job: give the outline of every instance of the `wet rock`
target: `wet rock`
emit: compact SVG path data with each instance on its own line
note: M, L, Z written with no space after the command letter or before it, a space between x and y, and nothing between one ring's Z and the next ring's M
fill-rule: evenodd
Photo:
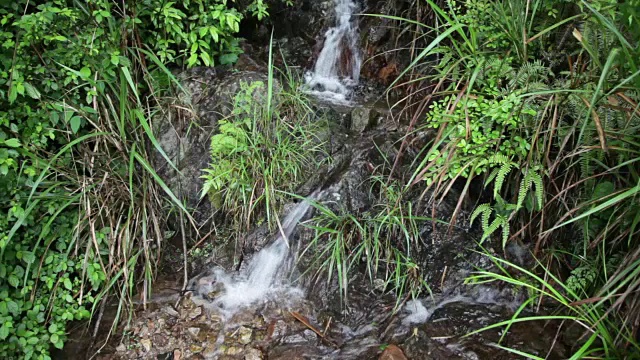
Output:
M187 329L187 331L191 336L194 340L198 340L201 329L197 327L191 327Z
M270 336L268 337L275 338L280 338L284 336L288 331L288 326L286 322L282 320L278 320L270 325L269 330Z
M323 358L324 352L320 347L314 344L308 344L306 345L283 345L277 346L269 351L267 358L270 360L298 360L315 359L319 359Z
M143 347L145 351L145 352L149 352L151 350L152 344L150 340L148 339L143 339L139 341L141 342L140 343Z
M238 339L241 344L248 344L251 342L253 333L252 329L243 326L238 329Z
M246 350L244 358L244 360L262 360L263 358L262 352L260 350L253 348L249 348L251 349Z
M379 360L407 360L407 358L399 347L395 345L389 345L383 352L379 358Z
M361 133L372 128L376 126L380 116L376 110L369 107L363 107L356 107L351 113L351 130L357 133Z

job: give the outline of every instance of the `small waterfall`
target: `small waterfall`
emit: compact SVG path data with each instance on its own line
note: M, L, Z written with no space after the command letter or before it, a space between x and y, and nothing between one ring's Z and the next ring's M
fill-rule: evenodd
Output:
M223 314L231 315L241 308L251 305L266 298L271 292L282 291L294 294L302 295L302 291L290 286L284 286L281 281L290 267L290 259L289 238L300 221L305 215L311 205L307 198L294 207L281 223L281 230L271 244L262 249L250 260L248 265L240 274L232 275L227 273L221 269L217 269L210 275L193 280L189 287L194 290L200 303L209 308L214 309ZM318 189L309 198L314 199L321 195Z
M358 29L352 16L357 7L353 0L334 0L336 5L335 9L336 15L336 25L328 30L325 34L324 44L316 62L313 70L305 75L306 84L310 89L310 93L333 102L346 103L353 87L357 85L362 61L358 47Z

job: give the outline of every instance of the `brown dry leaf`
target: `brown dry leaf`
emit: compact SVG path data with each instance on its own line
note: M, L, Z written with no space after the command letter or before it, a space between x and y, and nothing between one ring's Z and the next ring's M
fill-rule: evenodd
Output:
M380 357L379 360L407 360L407 358L399 347L395 345L389 345L383 352Z
M572 33L575 38L580 42L582 42L583 38L581 32L576 28L574 28L573 33Z

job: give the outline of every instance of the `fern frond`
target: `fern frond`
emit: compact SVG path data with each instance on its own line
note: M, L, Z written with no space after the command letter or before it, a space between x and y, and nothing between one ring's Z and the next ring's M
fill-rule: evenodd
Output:
M515 164L511 162L510 162L502 164L499 170L495 180L494 191L494 197L498 195L500 192L504 184L506 177L511 171Z
M499 170L499 168L494 168L491 172L487 177L484 183L484 187L487 187L490 183L494 181L495 177L496 177Z
M538 206L542 206L544 193L543 188L543 180L541 175L537 171L529 169L526 174L520 186L518 196L518 200L516 209L522 208L524 201L530 190L533 185L535 189L535 195Z
M500 165L512 162L511 161L509 157L503 154L499 153L496 154L489 157L489 163L499 165Z
M544 64L541 60L535 60L535 61L524 64L520 67L511 80L509 84L509 88L525 88L529 90L538 90L546 89L548 80L552 73L549 67Z
M480 241L480 243L482 243L494 233L499 227L503 225L503 221L501 217L497 216L491 224L491 225L487 227L487 229L483 231L483 235Z
M485 203L476 207L476 208L472 213L470 219L470 224L473 225L473 223L477 217L481 214L483 214L487 211L491 212L491 206L489 203Z
M501 218L502 224L502 242L503 248L505 248L510 234L510 225L508 219L504 218L501 216L498 217Z

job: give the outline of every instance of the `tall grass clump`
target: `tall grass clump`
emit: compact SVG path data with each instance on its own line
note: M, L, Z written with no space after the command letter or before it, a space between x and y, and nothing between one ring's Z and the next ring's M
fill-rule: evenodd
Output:
M437 3L427 0L436 17L435 26L421 25L433 40L414 56L410 66L392 86L423 87L405 99L405 106L420 104L418 115L411 118L411 130L433 129L435 136L415 161L413 176L406 186L429 188L434 196L444 197L454 182L463 187L462 196L467 196L473 182L483 183L485 191L472 216L485 232L480 243L499 234L504 246L510 241L527 242L540 262L535 270L519 268L495 258L497 264L528 276L531 281L525 284L539 300L545 298L560 306L563 315L584 326L586 335L575 347L575 357L637 356L640 312L640 283L638 233L639 146L640 94L638 2L521 0L515 1L490 0ZM515 282L515 276L483 273L474 278ZM402 144L402 150L411 143L411 131ZM405 19L406 28L416 26L415 20ZM528 315L527 321L546 318Z
M408 296L416 297L429 288L424 279L424 275L414 259L417 254L411 251L417 247L420 237L420 230L427 222L431 222L430 218L416 215L411 201L406 201L406 195L398 182L387 183L385 178L377 175L370 178L371 192L379 194L376 204L363 213L355 214L344 208L316 202L311 203L317 214L305 224L315 233L303 253L313 254L315 259L310 266L318 275L323 274L329 282L337 280L343 302L348 302L349 280L354 271L364 271L372 284L382 279L382 286L376 285L385 291L395 293L399 304Z
M294 192L319 164L328 159L323 149L323 142L317 135L325 124L316 114L305 94L300 91L299 80L289 72L283 72L286 86L279 86L272 66L267 84L261 81L241 84L241 90L235 95L232 113L219 122L219 133L211 137L211 163L203 176L205 180L202 195L210 198L215 208L223 212L237 231L249 230L250 226L265 217L270 229L275 229L278 221L277 215L286 201L285 193Z

